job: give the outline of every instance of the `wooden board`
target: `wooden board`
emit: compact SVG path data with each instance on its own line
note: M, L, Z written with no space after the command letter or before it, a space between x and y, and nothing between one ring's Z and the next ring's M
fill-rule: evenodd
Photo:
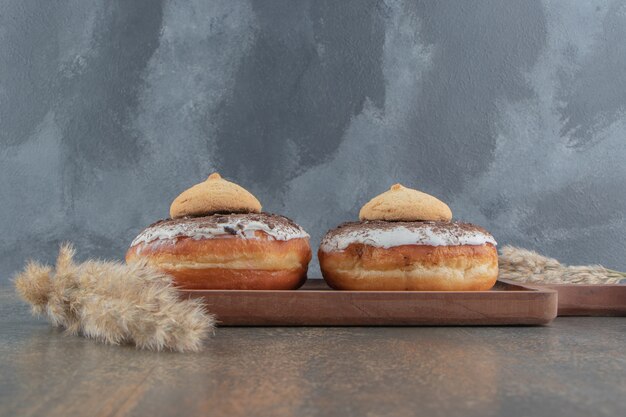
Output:
M626 316L626 285L622 284L606 285L557 284L529 284L527 285L540 289L551 289L557 291L558 295L558 316Z
M491 291L471 292L417 292L333 291L320 279L310 279L301 289L293 291L190 290L183 291L186 297L204 297L209 311L216 315L220 325L266 326L271 325L294 326L393 326L416 325L536 325L547 324L555 318L557 313L557 295L554 290L530 288L507 282L499 281Z

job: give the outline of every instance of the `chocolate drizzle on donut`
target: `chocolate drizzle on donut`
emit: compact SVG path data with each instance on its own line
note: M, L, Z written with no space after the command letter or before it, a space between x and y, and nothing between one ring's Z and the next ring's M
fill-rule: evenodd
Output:
M224 229L224 231L232 235L237 235L238 231L235 229L229 226L225 226Z
M469 232L477 232L489 234L484 228L470 223L458 222L428 221L420 221L410 222L396 221L392 222L386 221L359 221L355 222L346 222L341 224L334 229L330 230L327 235L333 235L341 232L377 229L384 230L393 230L400 226L404 227L411 230L415 230L427 228L436 232L442 232L451 233L458 235Z
M495 245L496 243L492 236L483 228L473 224L460 222L426 221L406 222L368 221L350 222L341 224L336 228L328 231L322 240L321 247L324 251L342 250L352 243L364 243L372 246L387 247L412 244L437 246L452 245L476 245L488 243Z
M197 239L224 236L233 236L243 238L255 238L255 231L262 231L278 240L309 237L307 233L298 225L286 217L269 213L250 213L246 214L217 214L201 217L187 217L175 219L160 220L149 226L137 236L131 245L161 239L174 239L180 237L187 237Z

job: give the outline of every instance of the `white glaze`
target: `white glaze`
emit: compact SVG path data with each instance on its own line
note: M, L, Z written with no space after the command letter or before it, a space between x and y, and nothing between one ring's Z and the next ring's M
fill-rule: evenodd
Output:
M340 251L346 249L351 243L359 243L377 247L386 248L404 245L454 246L463 245L482 245L488 243L497 245L493 236L476 230L470 231L455 227L449 231L437 226L436 230L432 227L426 225L419 228L410 229L404 226L399 226L391 228L365 228L357 230L348 230L329 236L325 236L321 243L320 249L325 252Z
M216 227L212 227L192 222L180 222L171 224L165 223L157 224L147 228L143 231L132 241L131 246L134 246L140 243L147 243L156 240L171 240L180 237L188 237L194 239L208 239L229 236L235 236L248 239L258 239L254 231L262 231L276 240L280 240L284 241L299 238L308 238L309 236L301 227L288 225L276 225L272 228L263 222L253 220L241 219L237 219L232 221L221 223ZM228 233L224 227L232 229L236 234Z

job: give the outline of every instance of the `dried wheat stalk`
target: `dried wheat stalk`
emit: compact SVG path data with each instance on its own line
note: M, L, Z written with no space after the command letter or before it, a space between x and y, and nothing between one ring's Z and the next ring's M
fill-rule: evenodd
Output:
M169 276L141 262L128 265L115 262L90 261L80 264L73 263L74 249L70 244L63 244L60 250L55 269L30 261L21 273L17 274L14 281L18 294L32 306L33 313L46 315L54 326L63 327L70 334L79 334L111 344L134 343L138 348L155 350L196 351L202 347L202 343L214 326L214 318L205 312L200 300L181 300Z
M504 246L499 257L499 277L519 282L534 283L567 284L615 284L626 278L626 273L610 270L600 265L576 266L567 266L560 263L555 259L546 257L532 251L511 246Z

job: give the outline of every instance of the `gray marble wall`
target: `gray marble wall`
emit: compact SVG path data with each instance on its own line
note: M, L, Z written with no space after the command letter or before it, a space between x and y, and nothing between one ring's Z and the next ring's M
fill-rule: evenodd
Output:
M3 0L0 16L0 240L0 281L4 282L29 257L51 261L61 240L75 241L82 257L121 258L129 242L143 226L167 215L170 201L182 190L216 170L256 193L267 211L287 214L311 232L314 246L327 228L356 217L361 204L398 181L431 193L449 203L456 217L486 226L500 242L532 248L571 263L599 263L626 270L626 1L502 1L343 1L69 0Z

